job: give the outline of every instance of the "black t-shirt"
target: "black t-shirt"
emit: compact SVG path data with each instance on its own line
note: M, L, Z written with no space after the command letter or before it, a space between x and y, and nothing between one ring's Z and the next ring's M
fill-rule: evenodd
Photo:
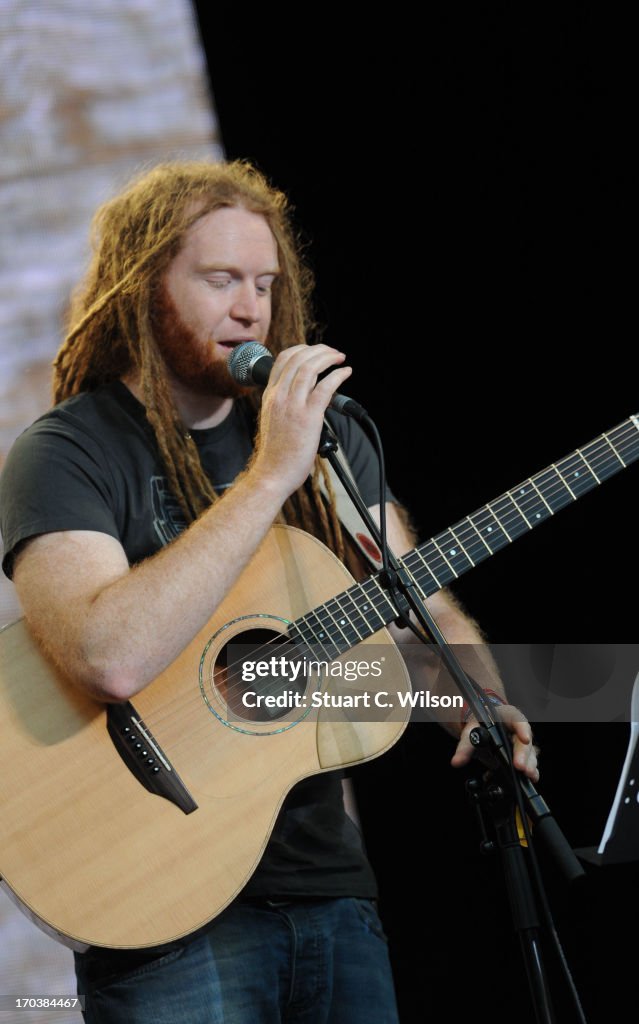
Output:
M70 530L95 530L119 539L131 565L154 554L186 528L182 512L168 485L153 432L141 404L122 383L118 382L97 392L75 396L46 413L16 440L0 480L0 528L4 542L3 570L11 578L14 555L24 541L39 534ZM244 896L375 896L375 879L363 852L360 834L343 807L340 772L330 772L308 778L295 786L284 803L261 862L245 889ZM207 475L219 493L229 486L245 466L252 451L252 417L240 401L235 403L229 416L217 427L191 431ZM370 443L354 421L335 415L330 419L367 505L379 501L377 465Z

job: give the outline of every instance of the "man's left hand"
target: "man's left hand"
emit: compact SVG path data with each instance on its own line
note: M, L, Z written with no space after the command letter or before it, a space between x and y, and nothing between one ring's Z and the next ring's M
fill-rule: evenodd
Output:
M539 772L537 766L537 749L533 743L532 728L519 709L512 705L507 704L494 709L510 736L513 749L513 762L516 769L520 771L535 784L539 779ZM470 762L476 749L470 741L470 733L478 724L475 717L472 715L462 730L454 756L451 760L451 764L456 767L462 767Z

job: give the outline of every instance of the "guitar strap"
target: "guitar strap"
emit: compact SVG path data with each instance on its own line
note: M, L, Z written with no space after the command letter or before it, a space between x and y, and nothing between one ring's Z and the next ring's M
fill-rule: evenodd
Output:
M335 496L336 510L340 522L349 535L357 549L363 556L366 562L375 572L382 568L381 552L356 508L353 504L341 481L331 465L327 463L326 465ZM347 475L355 482L354 477L347 460L342 451L338 448L336 456ZM322 479L321 488L324 495L328 499L326 488Z

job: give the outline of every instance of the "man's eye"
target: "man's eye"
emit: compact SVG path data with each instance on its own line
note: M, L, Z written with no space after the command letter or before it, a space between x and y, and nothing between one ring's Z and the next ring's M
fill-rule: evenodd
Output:
M229 282L229 278L209 278L207 280L210 285L215 288L224 288Z

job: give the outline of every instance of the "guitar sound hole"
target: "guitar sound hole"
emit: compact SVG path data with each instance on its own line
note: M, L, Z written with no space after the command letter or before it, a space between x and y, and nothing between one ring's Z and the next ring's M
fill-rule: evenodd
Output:
M284 719L299 718L306 709L307 676L303 657L286 636L268 629L254 628L237 635L220 649L214 663L214 686L218 697L226 707L226 715L229 719L266 723Z

